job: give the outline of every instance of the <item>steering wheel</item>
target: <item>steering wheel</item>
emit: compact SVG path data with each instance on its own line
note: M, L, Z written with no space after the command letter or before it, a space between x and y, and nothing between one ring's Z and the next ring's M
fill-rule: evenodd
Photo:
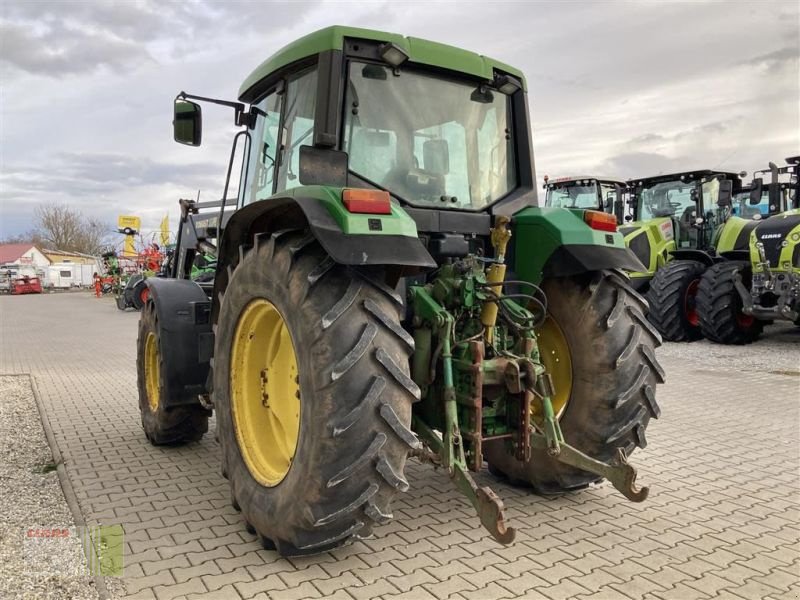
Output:
M678 202L668 202L669 206L675 209L681 208L682 204Z

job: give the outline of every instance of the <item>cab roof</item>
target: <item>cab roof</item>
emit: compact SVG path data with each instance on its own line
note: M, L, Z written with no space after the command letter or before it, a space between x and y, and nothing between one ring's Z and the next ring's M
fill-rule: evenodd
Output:
M638 185L642 183L655 183L678 180L682 178L688 180L695 180L714 175L723 175L726 179L731 179L735 181L740 180L740 175L737 173L706 169L704 170L699 170L679 172L667 174L662 174L648 177L638 178L633 178L628 180L628 185Z
M581 180L595 180L601 182L617 184L627 188L628 183L622 179L611 177L607 177L592 175L582 175L580 176L571 176L547 179L547 185L562 183L569 183Z
M390 42L402 48L409 56L410 62L456 71L487 80L492 80L496 69L518 78L526 90L526 82L521 71L498 61L472 52L447 45L418 38L368 29L356 28L336 25L322 29L295 40L278 51L259 65L244 81L239 90L239 98L243 101L249 101L247 93L254 85L272 73L295 62L329 50L344 50L344 38L352 38L383 42Z

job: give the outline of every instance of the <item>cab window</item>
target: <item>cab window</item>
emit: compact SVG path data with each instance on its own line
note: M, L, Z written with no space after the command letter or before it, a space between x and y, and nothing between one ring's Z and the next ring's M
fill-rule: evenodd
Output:
M247 169L247 175L240 190L241 205L245 205L255 201L267 198L273 194L275 169L279 142L280 108L281 97L276 93L272 93L256 104L258 115L255 127L251 134L251 146Z
M293 188L301 185L298 175L299 171L299 150L302 145L313 145L315 103L317 88L317 76L316 67L289 80L286 91L284 120L282 138L284 143L279 162L277 180L277 190L284 190Z

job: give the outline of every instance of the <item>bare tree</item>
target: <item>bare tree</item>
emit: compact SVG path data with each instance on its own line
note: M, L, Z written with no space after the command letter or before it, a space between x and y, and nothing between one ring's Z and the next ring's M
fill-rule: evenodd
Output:
M91 254L97 254L100 250L107 227L99 219L92 217L87 218L80 212L65 205L53 204L42 204L35 209L36 229L40 237L42 245L48 248Z

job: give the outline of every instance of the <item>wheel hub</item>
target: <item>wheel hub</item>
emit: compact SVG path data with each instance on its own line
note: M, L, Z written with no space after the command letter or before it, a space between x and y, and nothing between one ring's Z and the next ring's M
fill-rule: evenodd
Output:
M699 315L696 306L696 297L700 281L699 279L694 279L689 284L686 291L684 303L684 308L687 322L694 327L699 326Z
M158 345L158 341L154 332L148 332L145 342L144 357L145 381L145 386L148 402L151 412L156 412L160 402L160 359Z
M253 477L264 486L272 487L281 482L289 471L296 449L299 436L300 412L300 393L296 353L285 321L274 305L264 299L255 299L247 305L240 316L232 342L230 387L232 417L238 445L245 464Z
M550 399L556 419L560 418L568 404L572 389L573 374L571 357L568 343L561 328L552 317L548 317L537 332L537 338L541 362L551 377L556 394ZM538 424L543 417L537 403L532 403L531 411L533 419Z

